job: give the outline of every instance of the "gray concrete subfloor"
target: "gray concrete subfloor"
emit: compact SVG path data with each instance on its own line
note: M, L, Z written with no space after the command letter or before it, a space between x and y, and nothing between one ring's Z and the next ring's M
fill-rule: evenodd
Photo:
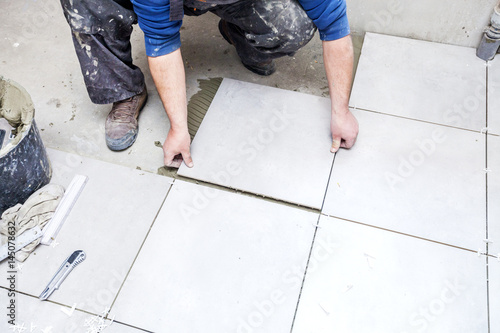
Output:
M112 152L106 147L104 139L104 122L111 105L94 105L88 97L73 46L70 30L57 0L25 1L3 2L0 14L0 30L4 32L0 42L0 75L18 82L30 93L36 108L36 121L46 146L65 151L155 173L163 164L163 151L155 142L163 143L169 128L169 122L159 99L148 68L143 34L137 25L134 30L132 41L134 63L144 71L150 99L140 116L140 129L138 139L132 147L122 152ZM293 57L277 59L278 72L268 77L261 77L245 69L241 64L234 48L221 37L217 29L218 17L210 13L197 17L186 17L181 31L183 59L185 63L188 99L199 90L198 80L216 77L224 77L322 96L328 96L327 82L323 64L321 43L317 33L313 40ZM363 38L358 37L354 39L357 59Z

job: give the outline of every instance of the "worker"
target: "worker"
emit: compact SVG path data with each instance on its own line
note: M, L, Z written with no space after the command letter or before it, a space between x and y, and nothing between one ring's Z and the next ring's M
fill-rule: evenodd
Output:
M93 103L101 104L114 103L105 123L105 138L109 149L118 151L130 147L138 135L138 117L147 100L147 92L142 72L132 61L130 38L133 24L138 22L145 35L146 52L150 70L158 92L170 121L170 128L163 146L165 166L179 167L183 161L189 167L194 166L190 153L190 137L188 132L185 75L180 48L180 31L183 15L201 15L209 11L220 17L218 28L223 38L235 47L244 67L259 75L270 75L276 71L274 59L287 55L292 55L311 40L317 28L322 41L324 62L331 98L331 125L332 141L331 152L336 152L340 147L349 148L354 145L358 132L358 123L348 107L353 68L353 49L347 17L345 0L131 0L61 0L65 16L71 28L74 44L89 95Z

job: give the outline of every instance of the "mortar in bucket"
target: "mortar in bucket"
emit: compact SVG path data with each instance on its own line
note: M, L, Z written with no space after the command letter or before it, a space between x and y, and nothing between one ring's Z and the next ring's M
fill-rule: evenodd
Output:
M27 91L17 83L0 76L0 215L7 209L19 203L24 203L29 196L40 188L49 183L52 173L49 160L34 119L34 105Z

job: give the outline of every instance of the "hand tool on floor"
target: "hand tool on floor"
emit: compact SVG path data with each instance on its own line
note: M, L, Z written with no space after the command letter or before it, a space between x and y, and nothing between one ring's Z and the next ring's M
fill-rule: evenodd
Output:
M47 300L54 291L57 290L65 279L74 268L83 261L85 260L86 256L85 252L81 250L77 250L70 255L62 264L61 266L55 274L39 297L40 300Z
M52 218L43 229L43 236L40 244L46 245L50 245L51 243L56 237L61 227L65 220L75 203L83 189L85 185L88 180L88 177L83 175L75 175L71 182L67 188L63 197Z
M10 252L14 253L18 251L35 240L43 236L42 230L37 226L25 231L25 232L15 238L15 247L13 252L12 249L9 252L9 244L12 248L12 244L7 243L0 247L0 262L7 258Z

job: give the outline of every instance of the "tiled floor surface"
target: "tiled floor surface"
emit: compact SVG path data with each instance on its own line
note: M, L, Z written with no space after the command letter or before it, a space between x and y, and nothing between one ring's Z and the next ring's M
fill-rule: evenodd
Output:
M500 59L496 58L489 64L488 71L488 110L490 111L488 114L488 126L489 132L496 135L500 135L500 115L498 111L495 111L500 109L500 98L498 98L500 91Z
M359 121L361 134L354 148L348 151L340 151L336 157L324 205L322 210L324 214L360 222L473 250L483 245L483 240L486 236L486 218L485 135L478 132L474 132L365 111L353 110Z
M310 248L319 214L305 211L237 194L214 190L208 196L205 187L176 180L143 248L111 312L117 319L151 331L204 332L209 326L215 332L234 332L251 327L262 320L260 331L273 332L287 332L291 325ZM204 198L206 204L197 206L196 197ZM132 304L150 304L151 306L137 307ZM260 310L268 314L262 319ZM270 299L278 299L275 304Z
M66 186L73 174L87 174L90 180L57 239L57 247L39 247L18 273L18 324L37 325L39 333L51 326L53 332L92 332L88 325L96 324L96 317L110 310L104 332L272 332L500 332L500 265L494 254L499 252L500 230L497 203L500 193L499 136L483 131L498 95L486 97L486 76L499 62L486 66L472 56L474 50L368 34L350 102L360 123L360 136L354 149L340 151L334 158L331 175L322 182L323 199L309 210L290 203L183 180L168 178L49 149L54 169L54 181ZM88 258L75 270L47 302L35 299L63 259L76 248L88 251ZM308 182L285 169L274 168L285 156L263 156L269 168L261 168L272 181L281 173L297 186L293 191L309 193ZM448 113L460 121L457 125L440 120L450 107L472 103L472 92L477 112ZM245 131L229 131L244 118L232 116L224 141L237 145ZM260 179L251 179L259 188L238 187L243 191L270 195L265 189L278 183ZM200 165L217 158L218 150L197 152L193 144L193 157ZM307 175L310 155L285 157ZM287 144L300 146L300 132L285 142L276 139L269 145L278 151ZM225 128L214 131L207 120L199 131L210 140ZM260 115L248 118L258 132ZM399 51L388 64L385 50ZM298 202L286 196L274 196L278 199ZM7 332L8 326L3 320L0 329ZM242 157L234 156L236 162L243 163ZM2 302L7 291L2 289ZM294 150L303 154L303 147Z
M489 244L490 253L500 256L500 180L500 137L496 136L488 136L488 170L492 170L488 172L488 238L495 242Z
M64 282L69 288L63 288L52 296L50 300L71 306L76 305L78 309L99 313L106 307L110 307L139 249L161 206L170 186L171 179L153 174L54 150L48 150L54 173L52 183L68 186L74 174L85 174L89 179L81 195L69 215L54 243L50 246L39 246L19 272L17 288L27 294L38 296L64 260L75 250L85 250L87 259ZM3 271L7 271L7 262L1 262L0 267ZM2 278L0 286L8 286L8 281ZM125 240L117 243L118 239ZM81 287L83 281L85 288Z
M307 272L294 326L293 332L437 332L488 332L485 256L479 257L474 253L366 226L328 217L322 216L312 253L316 253L323 243L334 244L328 256L312 256L310 260L318 262Z
M479 131L486 126L486 63L475 56L475 49L367 33L365 37L354 88L351 95L350 106L357 108L369 110L451 126Z
M490 332L500 332L500 316L498 315L498 311L500 308L500 297L497 296L500 295L500 260L493 258L489 258L489 291L490 299L489 297L490 309Z

